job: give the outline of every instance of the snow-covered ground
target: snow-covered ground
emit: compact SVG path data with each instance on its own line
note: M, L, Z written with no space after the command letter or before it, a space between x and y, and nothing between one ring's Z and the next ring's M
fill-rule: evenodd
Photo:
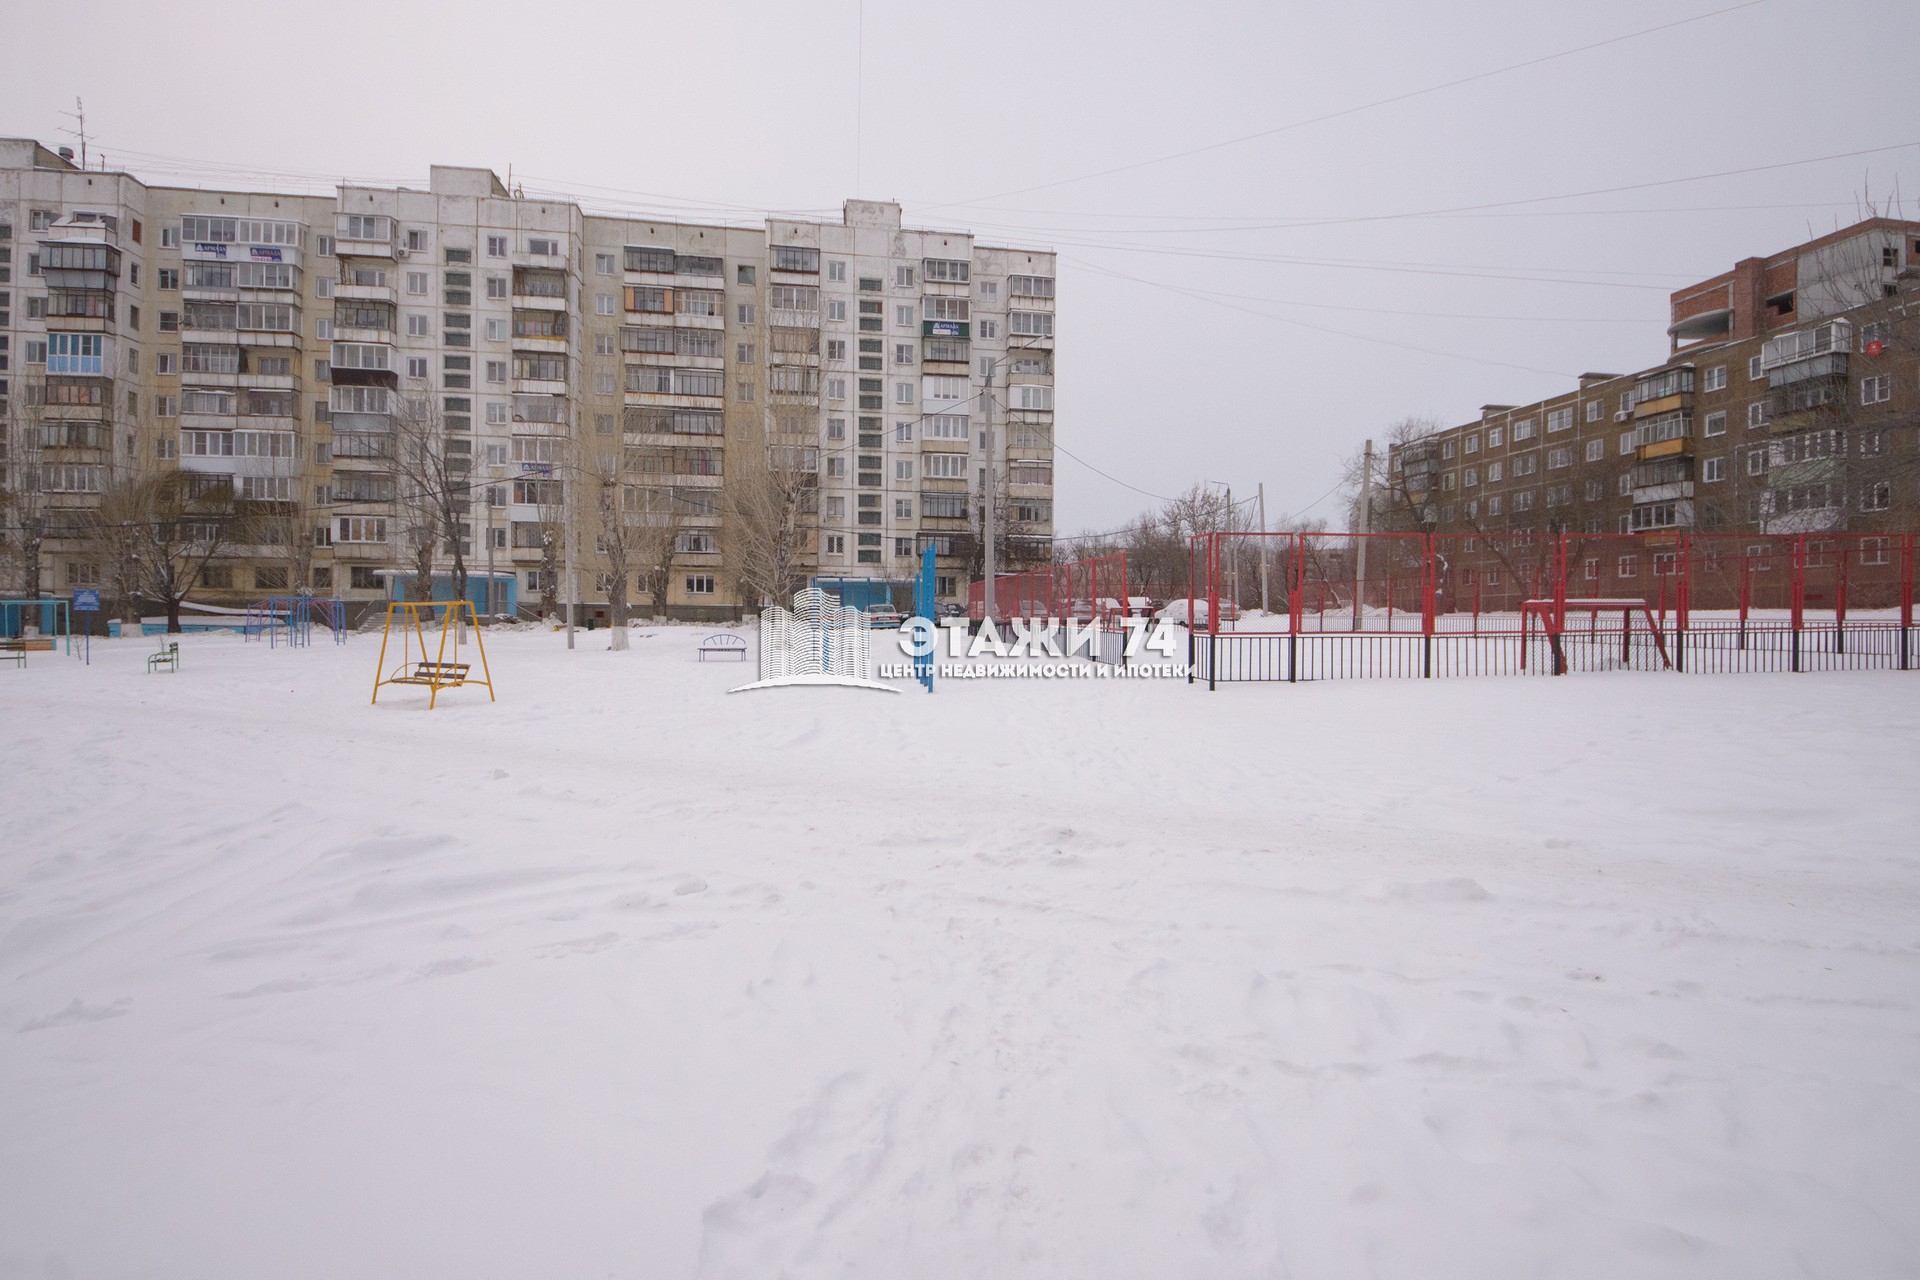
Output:
M725 697L753 668L693 660L702 629L657 628L614 655L602 634L499 633L489 647L500 696L390 689L370 708L376 641L277 652L230 637L189 637L179 675L143 673L151 639L95 644L93 667L44 653L0 674L0 1275L59 1277L1595 1277L1911 1276L1920 1246L1920 855L1915 855L1918 675L1602 676L1191 689L1163 681L947 681L934 696L802 688Z

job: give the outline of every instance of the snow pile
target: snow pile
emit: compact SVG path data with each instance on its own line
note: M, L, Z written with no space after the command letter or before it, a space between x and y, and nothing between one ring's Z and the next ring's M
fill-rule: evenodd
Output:
M1708 678L1648 675L1193 689L1170 681L965 681L889 699L811 688L725 696L753 664L695 662L701 628L651 628L616 655L602 633L495 632L488 650L500 694L388 689L369 707L376 643L275 650L225 637L187 637L179 675L144 675L150 641L95 642L93 667L49 654L0 672L7 835L0 856L0 1276L1772 1277L1901 1275L1920 1254L1911 1190L1920 1184L1920 861L1913 852L1914 678L1891 674Z

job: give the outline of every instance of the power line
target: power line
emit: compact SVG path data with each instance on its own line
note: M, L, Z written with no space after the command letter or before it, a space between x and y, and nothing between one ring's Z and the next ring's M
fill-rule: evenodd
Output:
M1757 6L1768 0L1748 0L1734 5L1492 69L1244 135L1122 165L971 199L930 206L934 208L951 208L1067 185L1136 170L1270 137L1463 86L1530 67L1538 66Z
M1227 302L1199 291L1134 276L1082 261L1078 264L1098 273L1159 289L1225 308L1299 327L1365 342L1491 367L1499 367L1566 378L1578 376L1563 370L1547 369L1510 362L1484 359L1318 324Z

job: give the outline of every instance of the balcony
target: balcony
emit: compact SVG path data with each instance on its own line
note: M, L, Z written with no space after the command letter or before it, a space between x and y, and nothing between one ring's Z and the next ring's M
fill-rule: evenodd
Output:
M1851 351L1851 323L1843 319L1835 319L1807 329L1781 335L1763 343L1760 368L1771 375L1776 370L1823 355L1838 354L1844 369L1844 354Z
M1634 434L1635 454L1637 460L1644 461L1692 453L1693 424L1690 412L1677 409L1670 409L1663 413L1643 419L1636 423Z
M1780 373L1793 374L1806 370L1806 376L1784 379L1777 385L1770 385L1767 401L1768 424L1773 433L1798 431L1809 425L1805 416L1822 410L1839 411L1847 406L1850 386L1846 370L1847 356L1843 353L1833 353L1812 359Z
M389 223L387 238L383 239L371 237L364 232L357 232L353 235L343 234L336 235L334 249L336 257L376 258L390 261L397 257Z
M350 284L343 278L334 285L334 299L344 301L364 301L397 304L398 296L396 288L390 284Z

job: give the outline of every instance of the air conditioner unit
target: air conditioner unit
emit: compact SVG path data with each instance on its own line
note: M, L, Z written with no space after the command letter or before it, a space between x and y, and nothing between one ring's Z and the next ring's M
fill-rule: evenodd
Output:
M1620 410L1614 416L1615 423L1624 423L1631 420L1631 411L1627 410Z
M395 251L394 250L396 259L407 259L410 251L404 247L396 246Z

